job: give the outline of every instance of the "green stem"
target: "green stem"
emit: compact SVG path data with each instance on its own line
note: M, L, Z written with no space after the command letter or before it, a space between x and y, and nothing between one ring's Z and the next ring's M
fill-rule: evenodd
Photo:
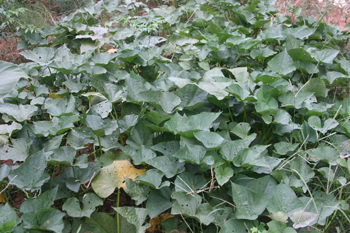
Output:
M55 170L53 170L51 177L50 190L52 190L53 182L54 174Z
M104 154L103 153L102 150L101 141L100 143L100 138L98 135L98 139L99 145L100 155ZM96 155L95 158L96 160Z
M230 108L230 106L228 106L228 108L230 116L232 122L234 122L232 114Z
M75 171L74 166L72 168L74 179L76 179Z
M123 138L121 134L119 136L119 140L122 145L123 147L124 145Z
M246 111L246 107L245 103L243 103L244 111L244 121L247 122L247 116Z
M113 104L113 109L116 121L117 119L118 121L118 117L115 106Z
M120 225L119 214L117 211L116 215L117 221L117 233L120 233ZM120 197L120 188L118 188L117 201L116 206L117 204L117 208L119 207Z

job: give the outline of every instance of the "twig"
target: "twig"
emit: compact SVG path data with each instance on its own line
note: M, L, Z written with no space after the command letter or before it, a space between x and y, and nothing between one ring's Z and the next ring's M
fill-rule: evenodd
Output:
M18 175L15 175L9 182L6 186L0 193L0 194L4 192L9 186L11 183Z

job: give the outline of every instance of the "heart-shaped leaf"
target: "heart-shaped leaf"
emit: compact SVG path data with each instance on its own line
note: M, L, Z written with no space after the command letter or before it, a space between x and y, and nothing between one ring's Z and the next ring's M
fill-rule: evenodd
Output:
M27 74L19 67L16 65L8 62L0 61L0 99L3 99L7 94L11 92L11 91L15 86L20 78L28 78Z
M96 194L92 193L87 193L89 194L85 194L82 198L82 202L83 208L81 208L81 205L78 199L74 197L67 199L62 207L62 210L66 211L69 216L74 217L80 217L78 218L85 217L90 217L90 216L95 210L97 206L103 205L103 202Z
M268 201L263 195L256 193L245 187L240 185L235 184L231 182L232 190L232 196L233 200L237 207L236 217L239 219L255 220L265 209L268 202Z
M102 168L102 169L98 176L93 180L91 184L93 189L100 197L105 198L112 194L116 188L120 188L126 186L124 179L125 178L133 179L139 175L145 173L146 169L136 169L129 161L125 160L121 160L117 161L114 161L112 164Z

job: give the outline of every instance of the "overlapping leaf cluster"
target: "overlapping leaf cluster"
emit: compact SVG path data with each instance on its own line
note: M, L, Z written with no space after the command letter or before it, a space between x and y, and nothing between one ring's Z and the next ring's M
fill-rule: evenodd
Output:
M20 206L21 218L8 203L0 207L0 229L7 231L48 230L56 232L116 232L117 224L111 216L96 209L118 188L123 187L139 207L119 207L114 209L130 223L135 232L145 232L150 225L148 221L165 211L179 218L168 218L163 224L166 233L188 227L195 232L243 232L256 226L261 217L269 215L268 232L296 232L309 226L322 228L327 223L327 218L338 210L345 215L348 208L339 195L349 181L350 98L339 99L337 94L329 95L334 86L349 82L350 66L347 52L343 49L349 39L348 33L309 17L299 17L294 21L290 17L280 16L272 6L273 0L240 1L236 0L188 1L173 5L163 5L150 9L142 2L105 0L81 9L64 18L55 26L43 29L40 33L17 34L22 38L18 48L29 48L21 53L29 62L18 66L1 62L0 80L7 86L0 91L1 97L7 94L0 104L1 119L0 134L1 143L0 158L18 164L13 166L1 165L0 181L22 190L32 195ZM101 14L113 15L110 21L100 22ZM52 207L55 200L64 203L61 210ZM145 169L135 171L126 160Z

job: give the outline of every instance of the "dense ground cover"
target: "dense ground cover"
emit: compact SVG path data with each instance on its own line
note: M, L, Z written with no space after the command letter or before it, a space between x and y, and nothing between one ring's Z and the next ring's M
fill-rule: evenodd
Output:
M213 1L159 2L152 10L142 2L109 0L91 4L63 18L53 26L45 28L36 33L16 33L21 40L17 47L25 50L20 54L30 62L18 65L0 61L0 111L1 115L0 182L0 232L33 232L40 231L69 232L230 232L347 232L349 227L349 199L350 101L347 90L350 67L348 48L349 33L310 17L290 17L277 15L273 0L238 1L234 0ZM26 200L18 205L13 199L19 194L26 196ZM127 193L132 201L122 201Z

